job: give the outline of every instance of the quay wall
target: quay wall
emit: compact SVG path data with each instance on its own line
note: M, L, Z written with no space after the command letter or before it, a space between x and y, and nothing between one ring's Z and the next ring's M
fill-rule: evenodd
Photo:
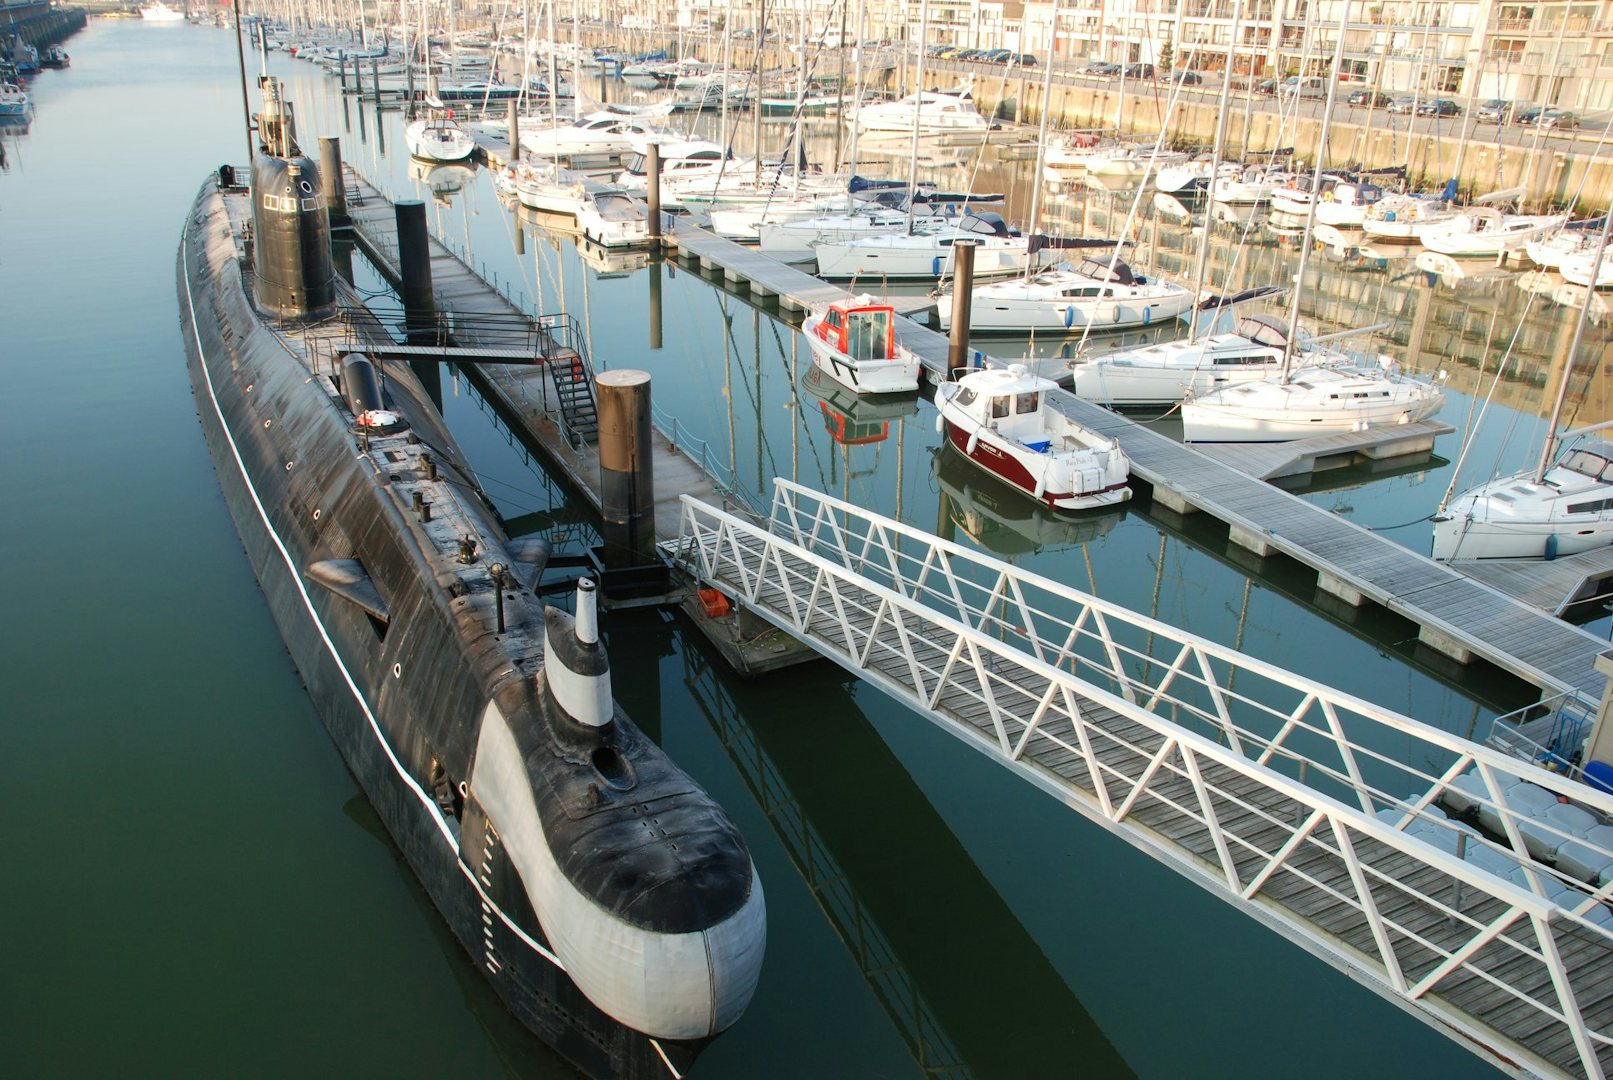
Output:
M49 9L33 14L20 16L4 25L3 30L7 40L13 32L26 43L40 48L63 41L86 26L87 13L81 8L60 9Z
M1385 113L1340 105L1330 130L1328 165L1357 164L1366 168L1390 168L1409 163L1409 179L1418 186L1439 187L1454 175L1467 196L1523 186L1527 209L1574 206L1582 214L1613 206L1613 149L1597 154L1598 132L1587 128L1571 133L1550 133L1537 140L1528 128L1475 125L1463 151L1459 118L1441 121L1442 133L1430 133L1431 119L1417 117L1410 155L1407 151L1406 116L1393 117L1397 130L1390 130ZM924 81L931 86L948 86L974 75L974 96L981 111L1026 125L1039 124L1044 106L1043 71L1017 68L1011 75L995 65L928 63ZM1272 99L1264 96L1248 107L1240 91L1228 111L1227 142L1232 154L1255 158L1278 147L1292 147L1298 159L1314 162L1322 129L1318 115L1280 121ZM1059 129L1114 129L1120 86L1055 77L1049 96L1051 123ZM1208 146L1213 140L1220 104L1208 94L1192 93L1180 100L1170 118L1170 141L1177 146ZM1125 135L1156 137L1166 112L1167 86L1150 83L1126 94L1119 111ZM916 66L887 68L868 79L869 85L894 94L916 85ZM722 42L692 39L682 42L683 53L714 64L724 60ZM760 59L764 70L794 65L794 53L770 42ZM727 59L741 69L756 64L756 50L734 41ZM840 60L827 51L817 59L814 74L828 78L840 74ZM596 45L612 44L607 35L585 34ZM853 66L848 55L844 67L849 80ZM664 44L671 52L678 44L670 39Z

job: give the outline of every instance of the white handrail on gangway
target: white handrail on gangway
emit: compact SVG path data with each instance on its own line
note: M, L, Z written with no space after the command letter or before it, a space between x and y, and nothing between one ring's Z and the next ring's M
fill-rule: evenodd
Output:
M1504 792L1523 780L1612 820L1613 797L1075 589L779 478L768 522L758 523L683 495L680 537L665 547L686 570L913 708L1010 769L1472 1048L1514 1076L1604 1077L1613 1059L1613 886L1587 885L1530 856L1526 831L1537 844L1580 843L1582 861L1613 864L1613 845L1602 848L1513 808ZM1489 836L1445 817L1435 802L1448 791L1479 811Z

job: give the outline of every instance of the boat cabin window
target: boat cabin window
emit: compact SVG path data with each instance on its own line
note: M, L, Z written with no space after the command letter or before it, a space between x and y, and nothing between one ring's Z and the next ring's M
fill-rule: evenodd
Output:
M1598 513L1613 509L1613 499L1601 499L1567 505L1567 512L1571 514L1588 513Z
M1063 291L1063 296L1067 298L1096 298L1104 293L1103 287L1095 286L1091 287L1080 287L1067 289Z
M859 311L846 313L846 351L853 360L885 359L888 355L887 346L890 330L890 311Z
M842 316L840 311L831 309L826 316L824 321L829 326L837 329L841 327L842 323Z
M1015 395L1015 412L1020 415L1033 414L1038 410L1040 398L1039 392L1032 391Z
M1583 450L1574 450L1562 458L1560 465L1571 471L1592 478L1600 478L1613 479L1613 469L1607 459L1598 454Z
M1214 363L1218 366L1254 366L1263 365L1269 362L1269 357L1264 354L1251 354L1247 355L1217 355L1214 359Z
M960 387L953 400L961 407L965 407L970 405L976 400L977 394L973 388L965 387Z
M996 419L1005 418L1010 415L1012 397L1008 395L994 396L991 400L991 418Z

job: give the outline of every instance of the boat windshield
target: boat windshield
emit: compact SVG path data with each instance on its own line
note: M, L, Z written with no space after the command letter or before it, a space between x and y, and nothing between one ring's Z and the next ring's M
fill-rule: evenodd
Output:
M883 310L847 312L846 341L847 354L854 360L886 359L891 312Z
M1613 481L1613 463L1599 454L1584 450L1573 450L1564 456L1559 463L1564 469L1595 479L1605 479Z

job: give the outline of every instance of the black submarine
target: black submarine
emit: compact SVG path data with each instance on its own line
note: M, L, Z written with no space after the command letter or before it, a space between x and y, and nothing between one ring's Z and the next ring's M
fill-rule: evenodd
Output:
M228 508L282 637L332 738L401 852L475 964L525 1026L590 1076L677 1077L707 1042L738 1019L755 991L765 946L764 895L745 841L723 810L615 707L592 582L579 582L573 614L540 605L531 592L545 555L540 545L511 543L436 409L405 363L373 361L362 350L391 343L332 267L329 217L316 164L297 147L292 111L275 79L264 77L249 185L228 165L204 183L183 230L177 260L179 308L198 414Z

